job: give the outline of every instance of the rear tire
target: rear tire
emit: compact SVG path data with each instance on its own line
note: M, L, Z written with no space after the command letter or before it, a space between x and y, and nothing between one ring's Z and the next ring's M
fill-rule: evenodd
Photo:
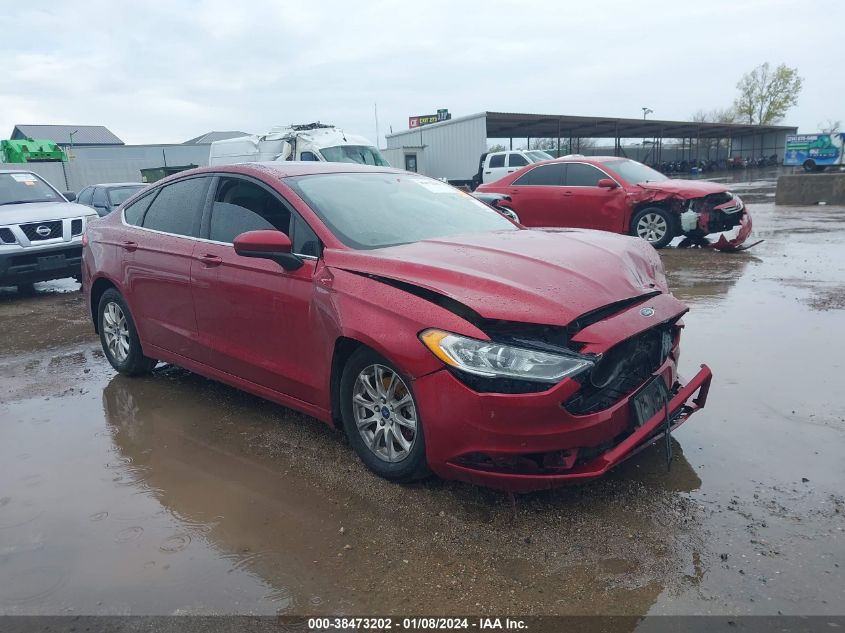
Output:
M104 292L99 302L97 311L98 319L98 329L104 353L110 364L120 373L127 376L135 376L147 374L155 367L158 361L144 356L134 321L124 299L116 289L110 288Z
M809 173L816 171L816 165L815 161L811 159L804 160L803 167L804 171Z
M676 219L673 214L659 207L647 207L637 212L632 219L630 231L631 235L644 239L656 249L664 248L677 236Z
M388 361L370 349L362 347L352 354L343 370L339 389L340 407L344 428L351 444L364 464L377 475L394 482L408 482L426 478L430 473L426 459L423 429L415 399L410 387L411 382Z

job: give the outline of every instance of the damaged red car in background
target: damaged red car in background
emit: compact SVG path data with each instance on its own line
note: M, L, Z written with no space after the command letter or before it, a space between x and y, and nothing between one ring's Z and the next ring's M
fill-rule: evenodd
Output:
M751 219L741 199L722 185L710 181L672 179L636 161L612 156L573 156L532 164L495 182L478 186L475 196L508 214L515 215L525 227L579 227L596 229L641 237L657 248L666 247L675 237L684 237L679 246L713 247L719 250L742 250L752 245L743 246L751 231ZM711 241L707 235L722 234Z
M668 435L704 404L712 375L706 365L687 383L676 374L685 305L670 294L658 254L642 240L589 230L527 230L446 183L397 170L338 163L273 163L223 166L187 171L156 183L89 228L83 246L83 289L107 359L117 371L129 375L147 374L162 360L304 412L344 430L359 457L374 472L393 481L411 481L431 473L511 491L526 491L595 478L648 445Z

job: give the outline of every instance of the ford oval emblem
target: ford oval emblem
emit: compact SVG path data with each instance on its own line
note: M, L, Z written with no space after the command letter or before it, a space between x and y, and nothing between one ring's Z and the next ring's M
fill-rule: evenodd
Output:
M643 307L640 311L640 315L644 317L650 317L654 316L655 312L655 310L651 307Z
M41 225L36 228L36 232L39 236L43 237L47 237L51 234L51 230L49 226L45 225Z

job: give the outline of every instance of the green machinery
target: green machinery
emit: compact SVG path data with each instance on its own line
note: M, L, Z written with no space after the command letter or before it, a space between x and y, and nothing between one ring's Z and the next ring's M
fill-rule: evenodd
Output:
M54 142L49 140L27 138L19 140L0 140L0 161L8 163L51 162L67 161L67 157L64 151Z

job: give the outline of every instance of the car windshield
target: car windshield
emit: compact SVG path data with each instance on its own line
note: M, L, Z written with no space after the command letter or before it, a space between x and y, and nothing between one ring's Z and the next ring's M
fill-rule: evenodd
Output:
M546 160L553 159L553 156L543 151L535 150L526 152L526 154L532 162L537 162Z
M131 185L129 186L125 186L112 188L108 190L110 201L113 206L118 206L124 202L138 191L146 186L144 185Z
M331 173L293 177L286 179L333 233L347 246L358 249L372 249L465 233L473 233L500 230L519 230L516 226L493 209L473 198L468 194L440 181L413 174L389 173Z
M0 173L0 205L7 205L40 202L54 202L63 201L59 194L50 186L36 175L28 172L20 173Z
M333 162L354 163L381 166L390 166L377 149L371 146L351 145L343 145L341 146L329 147L321 149L320 152L327 162Z
M647 166L635 161L626 159L605 161L603 165L613 171L624 180L630 183L638 183L657 182L669 180L667 176Z

